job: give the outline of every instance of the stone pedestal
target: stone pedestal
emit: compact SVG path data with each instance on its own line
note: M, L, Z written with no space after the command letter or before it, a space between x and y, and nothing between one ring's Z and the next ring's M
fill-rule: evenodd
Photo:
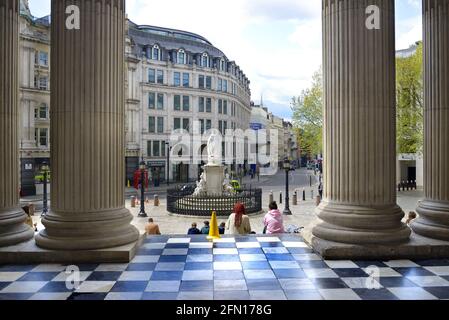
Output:
M424 53L424 151L424 182L425 200L419 203L417 210L419 217L412 225L414 232L426 237L449 241L449 93L449 0L424 0L423 5Z
M2 0L0 3L0 247L16 244L28 240L33 237L34 231L28 226L24 224L26 215L19 205L19 161L18 112L19 85L18 74L19 40L19 0Z
M400 221L404 215L401 209L396 204L395 167L395 47L394 0L323 0L324 110L324 199L317 209L318 220L312 231L316 244L319 239L332 242L362 245L400 243L408 240L411 232L409 228ZM366 25L367 18L366 9L370 4L380 7L380 29L368 29Z
M207 165L203 167L206 175L206 186L207 194L210 195L222 195L223 191L224 170L224 166L212 165Z
M52 166L51 185L51 210L42 221L45 228L36 238L37 245L43 248L61 250L88 250L108 248L128 244L138 240L138 230L130 224L132 216L125 206L124 192L125 172L124 115L125 111L124 88L124 68L125 0L77 0L52 0L51 49L51 76L52 80L51 103L51 140L52 144L51 161ZM80 8L80 29L69 30L66 26L66 7L75 3Z

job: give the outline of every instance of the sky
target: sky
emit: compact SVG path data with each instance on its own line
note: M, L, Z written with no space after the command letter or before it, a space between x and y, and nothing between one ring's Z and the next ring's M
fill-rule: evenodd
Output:
M235 60L251 81L252 100L258 105L263 95L264 105L277 116L291 120L292 114L290 105L292 97L297 96L310 85L313 73L319 69L322 63L321 0L228 0L224 1L210 0L172 0L168 1L126 0L128 17L137 24L144 24L185 30L202 35L224 52L230 60ZM421 0L396 0L396 49L404 49L422 39L422 23ZM36 18L50 14L50 0L29 0L31 12Z

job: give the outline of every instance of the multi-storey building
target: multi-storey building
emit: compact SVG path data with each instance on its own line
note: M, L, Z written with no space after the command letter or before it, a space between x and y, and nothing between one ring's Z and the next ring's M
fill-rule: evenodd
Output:
M143 157L149 167L151 181L156 184L166 180L167 159L170 137L173 129L191 129L197 123L201 132L214 128L224 133L228 129L248 129L251 111L249 81L238 65L203 37L189 32L149 26L139 26L129 21L127 30L125 59L126 125L126 155L127 179L131 180L134 171ZM21 190L23 195L34 195L41 185L34 183L42 163L50 159L50 17L36 19L30 12L27 0L21 0L20 34L20 64L21 138L20 143L21 165ZM169 167L170 180L183 182L197 179L201 165L186 161ZM230 170L236 170L236 164L228 166Z
M19 51L20 57L20 119L21 123L20 132L21 185L21 192L25 195L36 193L35 177L42 162L49 161L50 153L50 142L49 138L50 122L49 114L50 98L50 30L49 17L45 17L40 19L35 19L31 14L28 7L28 1L21 1L20 38L20 47Z
M284 133L284 139L283 143L284 151L284 155L292 162L294 166L299 166L298 160L300 157L299 149L298 147L297 136L293 127L292 123L287 121L283 121Z
M128 39L126 48L127 68L127 175L130 179L137 164L142 157L149 167L151 180L156 184L166 179L168 144L173 130L184 129L191 132L196 122L201 133L213 128L217 129L224 134L227 129L248 129L251 111L249 81L239 66L202 36L185 31L135 24L129 21L128 26ZM198 179L201 164L186 162L171 165L169 172L170 180L181 182ZM229 168L235 170L235 165Z

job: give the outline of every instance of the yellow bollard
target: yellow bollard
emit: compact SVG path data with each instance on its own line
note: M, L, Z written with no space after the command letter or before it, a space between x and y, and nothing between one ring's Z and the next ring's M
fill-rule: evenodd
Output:
M216 213L217 212L213 211L210 223L210 227L209 234L207 238L209 240L219 239L221 238L219 232Z

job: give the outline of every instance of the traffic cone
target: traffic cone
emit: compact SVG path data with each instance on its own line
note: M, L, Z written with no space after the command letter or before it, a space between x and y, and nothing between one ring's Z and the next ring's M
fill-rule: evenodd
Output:
M210 229L209 234L207 238L209 240L220 239L220 238L217 220L216 213L217 212L213 211L210 223Z
M129 178L128 180L127 187L130 188L131 186Z

